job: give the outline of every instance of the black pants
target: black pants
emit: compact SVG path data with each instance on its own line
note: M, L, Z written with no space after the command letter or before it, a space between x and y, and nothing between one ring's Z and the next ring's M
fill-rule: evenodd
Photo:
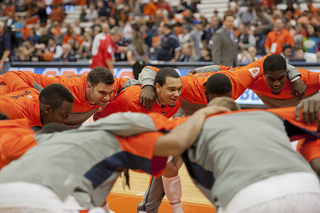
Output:
M146 64L144 61L140 60L138 61L133 65L132 66L134 77L137 81L138 79L138 77L143 68L147 65Z

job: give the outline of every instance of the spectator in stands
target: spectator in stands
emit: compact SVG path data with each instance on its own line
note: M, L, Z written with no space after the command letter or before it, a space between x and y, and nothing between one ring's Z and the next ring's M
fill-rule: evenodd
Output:
M22 46L20 47L19 47L17 52L16 55L13 60L16 61L29 61L30 59L27 54L27 50L26 47Z
M52 10L49 16L49 20L50 18L51 22L58 21L60 23L62 23L64 20L65 19L65 15L60 6L56 4L55 3L52 7Z
M188 8L187 4L184 0L180 0L179 4L176 9L177 13L181 13L182 12Z
M212 62L211 51L212 50L208 47L203 47L201 50L201 57L199 61L202 62Z
M107 20L107 18L108 14L107 9L102 1L98 1L97 4L97 10L99 18L103 20Z
M48 41L50 37L49 34L48 29L45 27L41 29L41 36L39 38L39 44L45 44L45 46L48 46Z
M63 54L61 56L61 61L64 62L73 62L75 61L75 57L74 56L71 52L71 48L70 44L63 44L62 48L63 50Z
M156 5L158 10L167 10L169 13L171 10L171 8L169 4L164 0L158 0L157 4Z
M86 22L86 18L85 18L87 13L86 12L86 6L82 6L81 9L81 11L79 19L81 22Z
M314 17L316 14L316 10L313 5L312 2L312 0L306 0L307 8L308 6L308 11L311 11Z
M94 3L91 3L89 7L89 11L88 9L86 16L85 17L86 21L90 22L94 21L94 20L99 18L99 16L98 12L95 8L95 7Z
M27 40L32 41L33 44L38 44L39 38L39 36L35 33L35 29L33 28L31 28L30 34L30 38Z
M21 21L19 16L16 16L15 19L14 23L13 23L15 35L17 43L16 42L16 47L20 47L21 46L23 42L22 37L22 31L23 25Z
M223 25L223 27L218 30L213 34L212 39L211 39L209 44L211 45L212 60L214 64L218 65L231 66L238 66L237 53L238 48L237 37L233 29L234 25L233 24L234 19L233 15L225 15Z
M92 44L92 40L90 34L87 32L86 31L83 35L83 41L81 45L84 46L89 47L87 48L91 48Z
M199 3L194 1L196 0L190 0L190 4L188 8L190 9L192 13L197 13L198 12L197 5Z
M76 34L81 35L81 31L82 33L81 29L82 30L80 26L80 20L79 19L75 19L74 21L73 30Z
M161 38L160 43L160 48L158 53L157 56L158 61L169 61L174 62L178 60L179 59L181 47L177 36L172 32L173 26L173 25L168 23L162 22L159 27L160 32L163 37Z
M254 28L253 32L254 32L253 34L255 38L257 50L257 54L260 55L265 55L265 50L264 45L266 37L262 34L262 31L260 27L257 24L253 26Z
M88 62L89 62L92 56L90 54L90 49L86 47L83 47L81 51L81 55L80 58L77 58L77 61Z
M301 17L297 19L297 23L305 23L303 24L308 25L309 23L313 23L317 25L318 26L320 25L319 21L314 17L316 16L313 16L313 12L312 11L308 11L307 10L306 15L302 16Z
M31 31L31 29L27 26L27 22L26 20L22 20L22 31L21 29L22 35L22 40L24 41L28 39L30 39Z
M11 13L13 18L17 15L15 15L15 10L12 4L13 3L7 3L7 2L6 0L5 7L4 16L8 16L6 17L10 16L10 12Z
M148 51L147 46L144 42L140 28L138 24L134 23L132 26L133 38L132 42L133 43L128 46L127 59L133 70L134 75L135 79L137 79L139 74L148 61Z
M248 4L248 8L246 9L239 10L236 15L237 19L241 21L243 24L250 25L250 23L254 22L256 18L256 15L254 10L253 9L255 8L255 4L251 1L249 1Z
M55 39L53 38L49 38L48 43L47 51L52 52L53 54L54 61L60 61L60 59L63 53L63 50L61 46L56 44Z
M5 25L3 21L0 21L0 75L5 73L9 71L10 65L10 54L12 50L11 49L11 39L8 33L5 32Z
M265 47L266 54L279 54L282 52L282 48L283 44L288 43L292 46L294 46L293 38L292 37L290 33L285 28L284 30L284 25L282 19L276 19L275 22L275 30L268 33L264 47Z
M297 23L296 28L296 33L293 37L294 42L295 46L298 46L303 47L303 38L306 31L306 25L304 23L300 22L301 23Z
M256 42L255 38L252 34L248 34L249 26L241 23L239 26L239 31L240 35L238 36L239 46L242 46L243 48L243 49L247 50L249 46L256 46Z
M183 44L187 42L188 42L192 41L190 39L190 30L188 25L182 25L182 29L181 33L178 37L180 43Z
M303 47L305 52L314 53L316 53L318 49L319 37L319 30L317 25L313 23L309 23L307 26L306 35L303 39Z
M197 62L200 60L200 56L199 58L198 56L193 54L192 51L193 53L193 48L194 48L192 44L193 43L187 42L182 45L182 52L179 58L179 61L182 62Z
M45 6L42 2L38 2L37 5L38 9L37 13L39 17L40 23L41 26L44 27L47 25L47 20L48 16L47 15Z
M155 16L157 8L157 7L154 2L154 0L150 0L150 2L145 5L143 9L143 14L144 16L148 16L152 17ZM184 0L180 0L182 1Z
M263 11L262 10L262 9L258 7L255 11L256 11L257 19L256 21L261 31L264 36L267 36L268 33L274 29L274 24L270 15Z
M82 45L78 42L80 41L75 40L71 43L67 43L70 44L71 48L71 53L76 59L81 57Z
M205 44L209 44L210 39L211 39L213 34L220 28L219 24L220 22L218 17L215 16L211 18L211 21L209 27L204 29L202 37L202 41L206 42L205 43Z
M281 55L285 58L288 63L291 57L292 47L289 43L285 43L282 48L282 51L280 55Z
M63 44L69 43L68 42L68 40L70 39L77 40L81 45L83 41L82 41L81 37L74 32L72 27L70 25L68 26L67 27L67 31L64 37Z
M203 31L202 24L201 20L197 19L193 21L193 29L190 33L190 39L192 43L193 41L193 45L195 52L195 53L199 58L201 55L202 43L201 43Z
M314 53L310 53L304 52L304 51L302 47L294 47L294 57L292 57L296 60L300 60L303 59L308 63L316 63L318 62L317 55Z
M155 36L152 40L152 45L148 51L148 56L149 60L154 61L158 60L158 54L159 50L160 42L159 36Z

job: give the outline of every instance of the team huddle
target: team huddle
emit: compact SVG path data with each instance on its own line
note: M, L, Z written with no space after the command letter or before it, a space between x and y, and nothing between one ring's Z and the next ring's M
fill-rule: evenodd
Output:
M184 162L194 183L218 210L223 213L244 212L306 212L315 213L320 211L320 142L319 137L320 73L293 67L280 55L268 55L250 64L242 67L229 67L215 65L198 68L181 77L176 70L170 67L160 68L148 66L141 71L138 80L114 77L109 69L102 67L95 67L86 75L48 77L43 75L16 71L0 75L0 212L108 212L108 195L119 176L124 173L129 186L128 169L137 170L153 175L143 200L137 206L137 213L156 213L165 194L173 213L183 213L181 199L182 193L179 169ZM257 94L267 109L242 110L235 101L248 87ZM292 147L290 142L299 140L296 151ZM85 125L81 125L92 116L95 121Z

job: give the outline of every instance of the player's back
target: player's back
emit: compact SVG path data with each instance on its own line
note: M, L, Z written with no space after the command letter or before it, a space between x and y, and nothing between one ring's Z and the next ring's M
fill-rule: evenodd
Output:
M40 92L38 90L31 88L15 92L9 93L5 95L0 96L0 111L7 114L7 115L10 119L14 119L27 118L29 121L30 127L39 125L42 126L40 119L40 115L39 96Z
M310 167L301 156L292 149L283 124L283 120L271 113L263 111L242 112L227 115L210 117L206 120L199 138L195 144L197 145L190 148L184 157L188 156L190 163L188 166L195 168L192 164L196 163L201 166L197 170L198 184L207 189L204 191L213 204L218 197L218 202L224 207L238 190L259 180L275 175L290 172L298 172L303 171L308 172L312 172Z

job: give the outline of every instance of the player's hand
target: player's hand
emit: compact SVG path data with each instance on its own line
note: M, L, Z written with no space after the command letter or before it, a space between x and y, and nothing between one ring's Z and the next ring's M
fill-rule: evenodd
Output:
M154 101L156 97L156 93L154 88L151 86L147 86L149 85L145 86L144 87L141 92L140 97L140 102L139 100L140 105L144 107L150 111L152 110L152 106Z
M187 72L186 76L192 75L196 74L196 70L189 70L191 71Z
M296 106L295 116L297 121L301 120L300 119L300 111L303 110L303 114L302 112L304 122L307 124L311 123L312 124L316 123L319 119L319 115L320 99L320 93L313 95L313 96L303 100Z
M197 111L201 111L200 112L205 114L206 117L212 115L225 112L230 112L230 110L228 108L214 105L212 106L208 106Z
M292 81L291 92L292 96L298 98L298 100L301 100L302 98L305 94L307 87L303 81L299 78L299 79L294 81L293 83Z

